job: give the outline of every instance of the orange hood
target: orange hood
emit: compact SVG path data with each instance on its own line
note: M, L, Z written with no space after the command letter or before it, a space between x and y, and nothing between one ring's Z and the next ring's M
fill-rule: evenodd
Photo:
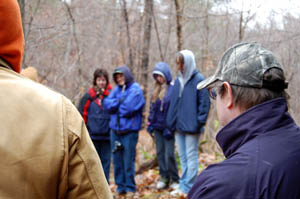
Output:
M21 66L24 50L24 40L22 26L21 16L19 6L16 0L0 0L0 58L6 61L12 68L15 72L20 72Z

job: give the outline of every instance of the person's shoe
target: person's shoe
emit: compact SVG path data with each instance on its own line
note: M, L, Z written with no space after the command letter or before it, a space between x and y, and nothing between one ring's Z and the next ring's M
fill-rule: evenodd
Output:
M168 184L167 180L163 178L161 179L160 179L156 186L157 189L163 189L167 188Z
M173 196L182 197L184 198L188 195L186 193L182 192L180 188L178 188L174 190L170 193L172 197Z
M126 195L126 199L134 199L135 193L133 192L127 192Z
M117 192L116 196L113 198L118 199L125 199L126 197L126 192Z
M177 189L179 189L179 183L176 181L174 181L168 186L174 190Z

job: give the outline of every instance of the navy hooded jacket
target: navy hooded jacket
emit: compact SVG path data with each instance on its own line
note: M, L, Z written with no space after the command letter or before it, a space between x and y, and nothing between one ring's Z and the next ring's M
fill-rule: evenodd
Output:
M217 140L223 151L227 159L220 163L210 166L199 175L194 185L188 195L188 199L213 199L217 198L224 199L291 199L300 198L300 130L287 111L287 106L286 101L282 98L277 98L251 108L227 124L217 135Z
M122 133L133 131L139 131L141 127L142 121L142 114L145 101L142 89L141 88L138 83L134 82L133 76L128 67L124 65L119 67L115 69L114 76L115 82L115 75L120 72L124 74L125 80L125 87L116 86L107 98L105 98L104 103L105 108L108 110L111 116L109 125L112 130Z
M166 127L166 121L167 113L169 106L170 102L170 98L172 87L171 83L172 79L172 77L169 66L166 62L160 62L155 65L155 66L153 70L154 71L162 73L164 75L168 88L166 93L162 100L158 98L155 102L151 102L150 106L150 110L148 120L150 128L154 130L158 130L163 131Z
M207 89L197 90L197 84L205 79L204 76L195 69L193 72L191 77L185 85L182 94L179 98L180 87L180 83L177 77L175 81L174 86L172 90L171 98L169 110L167 116L167 123L168 129L172 132L176 131L187 133L194 133L194 134L203 132L204 130L210 107L210 101L208 91Z

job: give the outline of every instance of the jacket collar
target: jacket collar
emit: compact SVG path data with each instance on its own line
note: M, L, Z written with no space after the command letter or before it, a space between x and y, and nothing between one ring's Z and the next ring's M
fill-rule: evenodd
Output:
M266 133L287 124L294 122L287 111L288 109L285 99L281 98L277 98L255 106L249 109L234 119L223 128L219 132L216 137L217 141L222 149L225 156L228 157L233 153L241 146L248 141L255 137Z

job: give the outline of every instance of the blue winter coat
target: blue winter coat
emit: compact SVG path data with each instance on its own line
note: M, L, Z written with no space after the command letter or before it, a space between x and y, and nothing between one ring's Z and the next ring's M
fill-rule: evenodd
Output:
M157 71L161 72L164 76L167 84L168 85L168 89L165 95L162 100L158 99L153 103L154 102L151 102L148 120L150 128L149 129L163 131L166 127L166 119L169 106L170 102L171 93L172 87L171 83L172 79L172 77L168 63L162 62L157 63L152 71Z
M237 199L296 199L300 198L300 130L287 111L287 106L286 101L282 98L277 98L251 108L227 124L218 134L216 138L224 153L227 159L219 164L211 165L199 175L194 185L188 195L188 199L201 199L224 198Z
M142 90L138 84L133 80L133 76L127 66L121 66L114 71L121 71L125 77L125 84L126 86L124 91L121 86L116 86L110 94L104 101L104 105L109 112L111 117L110 118L110 122L109 124L110 128L117 132L124 133L132 131L139 131L141 127L142 121L142 114L145 101Z
M176 130L180 132L187 133L200 133L204 131L204 127L207 119L210 107L210 101L208 91L207 89L197 90L197 84L206 78L196 70L195 69L189 81L185 84L183 92L181 97L179 97L179 93L180 85L178 77L175 82L172 91L171 98L169 110L167 116L167 126L169 130L173 132Z

